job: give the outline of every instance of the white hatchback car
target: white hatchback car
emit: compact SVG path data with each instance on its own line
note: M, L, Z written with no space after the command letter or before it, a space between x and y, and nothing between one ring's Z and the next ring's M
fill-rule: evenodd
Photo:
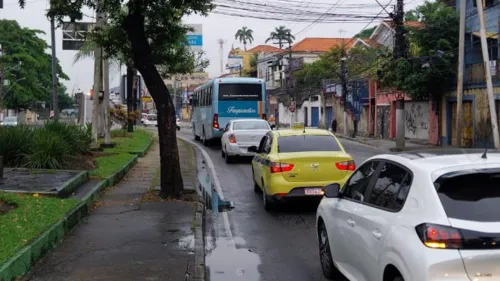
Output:
M238 156L254 156L255 152L249 152L248 148L252 146L258 146L263 136L272 129L270 125L266 120L260 119L233 119L226 126L223 134L221 138L221 154L223 158L225 157L227 163L230 163L233 157Z
M157 126L157 115L155 114L148 114L144 120L143 124L145 125L143 126Z
M341 280L343 275L352 281L465 281L500 280L500 153L491 151L485 155L479 150L446 149L404 153L395 155L378 155L361 164L342 189L336 183L324 188L325 196L317 209L317 228L321 263L324 275L331 280Z

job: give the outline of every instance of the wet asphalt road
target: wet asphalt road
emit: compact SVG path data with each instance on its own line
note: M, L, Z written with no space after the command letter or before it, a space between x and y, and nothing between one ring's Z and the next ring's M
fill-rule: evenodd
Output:
M225 200L231 200L236 208L226 213L228 220L224 221L222 214L207 214L206 262L209 281L234 281L238 280L251 281L313 281L327 280L323 277L319 260L318 249L315 227L315 213L318 203L299 204L287 205L271 213L264 211L261 194L254 192L251 171L250 159L246 159L227 165L221 156L220 147L203 147L213 161ZM345 148L354 158L358 165L371 156L382 153L380 150L350 141L341 139ZM192 133L184 128L178 135L193 140Z

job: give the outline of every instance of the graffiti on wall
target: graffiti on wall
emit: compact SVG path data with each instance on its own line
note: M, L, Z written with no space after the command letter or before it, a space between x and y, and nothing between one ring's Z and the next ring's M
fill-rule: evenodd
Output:
M429 106L428 102L405 102L405 138L422 139L428 139L429 135L428 133L429 129Z
M389 139L390 137L389 133L390 125L389 121L390 115L390 108L387 104L387 106L377 106L377 135L381 138L385 139Z

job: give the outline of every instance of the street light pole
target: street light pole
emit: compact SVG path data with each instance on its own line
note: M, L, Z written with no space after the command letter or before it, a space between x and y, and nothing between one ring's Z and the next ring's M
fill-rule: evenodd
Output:
M57 66L56 50L55 29L55 21L53 17L52 16L50 20L51 28L51 44L52 60L51 64L52 68L52 99L54 114L54 120L59 120L58 98L57 83L58 85L57 76L57 70L56 66Z

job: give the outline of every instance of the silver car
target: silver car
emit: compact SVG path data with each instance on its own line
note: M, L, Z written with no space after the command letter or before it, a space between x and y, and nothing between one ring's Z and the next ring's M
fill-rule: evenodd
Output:
M0 124L2 126L17 126L19 124L19 120L18 117L6 117Z
M236 156L254 156L255 152L249 152L248 148L252 146L258 146L263 136L272 129L270 125L266 120L260 119L237 119L229 121L225 128L221 139L222 149L221 153L223 158L225 157L227 164Z

